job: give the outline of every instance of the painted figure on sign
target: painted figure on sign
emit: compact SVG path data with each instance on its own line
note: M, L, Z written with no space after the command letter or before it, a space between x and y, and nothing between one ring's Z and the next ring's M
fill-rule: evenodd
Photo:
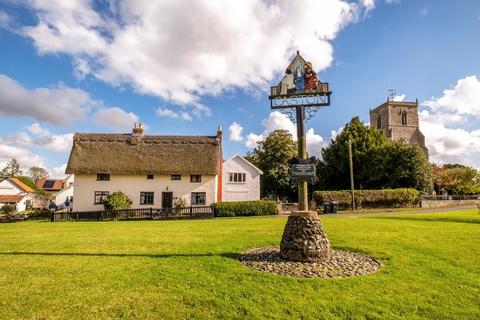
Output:
M306 62L305 67L306 68L305 75L305 90L307 90L311 91L312 90L316 90L318 87L318 81L316 73L314 72L312 68L312 64L310 62Z
M281 90L280 94L283 95L287 94L291 94L295 89L294 77L291 70L287 68L285 77L282 79L281 84Z
M305 80L302 67L299 66L296 71L295 78L295 88L297 91L300 90L304 90L305 88Z

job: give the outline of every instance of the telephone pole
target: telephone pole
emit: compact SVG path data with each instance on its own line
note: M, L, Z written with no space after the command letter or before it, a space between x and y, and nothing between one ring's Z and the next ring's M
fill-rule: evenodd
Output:
M350 176L351 192L352 210L354 211L356 210L355 205L354 185L353 165L352 152L352 142L350 138L348 141L349 165L350 167Z

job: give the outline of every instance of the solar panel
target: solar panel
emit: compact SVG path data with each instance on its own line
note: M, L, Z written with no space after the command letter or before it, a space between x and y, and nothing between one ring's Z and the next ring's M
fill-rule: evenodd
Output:
M55 182L56 181L50 180L48 180L44 182L43 188L49 189L47 188L52 188Z

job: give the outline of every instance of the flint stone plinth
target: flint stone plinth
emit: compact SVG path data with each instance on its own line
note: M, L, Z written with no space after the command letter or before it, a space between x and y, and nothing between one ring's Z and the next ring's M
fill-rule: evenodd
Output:
M314 212L296 212L289 216L285 228L280 246L280 253L283 258L294 261L308 262L329 261L331 257L330 245L317 214Z

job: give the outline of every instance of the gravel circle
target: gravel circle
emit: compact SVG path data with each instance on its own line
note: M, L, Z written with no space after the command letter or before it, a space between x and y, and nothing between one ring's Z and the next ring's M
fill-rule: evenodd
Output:
M280 256L280 251L278 246L257 248L246 251L239 256L240 262L246 266L257 270L285 276L311 278L315 277L328 278L335 278L350 277L369 274L375 272L380 269L381 264L372 258L359 253L343 250L337 250L331 249L331 259L327 262L298 262L286 260Z

